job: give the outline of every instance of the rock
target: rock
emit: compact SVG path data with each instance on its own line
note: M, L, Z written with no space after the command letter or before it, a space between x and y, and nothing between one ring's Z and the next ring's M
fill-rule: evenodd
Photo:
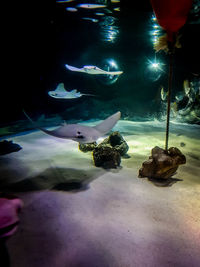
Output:
M22 149L23 148L19 145L15 143L12 142L14 141L10 141L4 140L0 142L0 155L3 155L8 154L14 152L16 152Z
M167 152L163 149L156 146L152 150L152 154L147 161L146 161L142 164L142 168L139 171L139 178L147 177L150 178L167 179L173 176L178 168L179 164L184 164L186 163L186 159L185 157L178 148L174 147L169 148Z
M128 145L121 135L118 131L114 131L116 132L111 133L109 137L107 138L101 143L99 145L105 146L106 145L110 146L114 148L119 152L121 156L125 156L126 158L126 154L129 149L129 147Z
M120 166L121 159L120 154L116 149L109 146L105 146L99 145L94 149L93 154L94 163L96 167L102 167L106 169L115 168L116 168L119 166Z
M183 142L181 142L180 145L182 147L186 146L187 145Z
M95 142L91 143L83 144L79 143L79 150L80 150L85 153L85 152L92 151L94 150L97 145L97 144L98 143Z

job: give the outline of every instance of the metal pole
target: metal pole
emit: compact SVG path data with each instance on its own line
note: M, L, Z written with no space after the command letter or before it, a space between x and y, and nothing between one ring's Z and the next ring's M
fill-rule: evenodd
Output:
M171 96L172 86L172 72L173 54L171 50L169 53L169 68L168 85L168 94L167 111L167 115L166 128L166 132L165 147L166 152L168 149L169 130L170 113Z

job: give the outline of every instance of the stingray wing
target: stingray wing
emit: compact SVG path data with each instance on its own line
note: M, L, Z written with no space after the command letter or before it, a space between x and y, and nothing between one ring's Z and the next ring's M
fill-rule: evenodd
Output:
M84 72L86 71L82 68L78 68L71 66L67 64L65 64L65 67L68 69L72 71L79 72Z
M70 93L75 94L77 93L77 89L74 89L70 91Z
M98 131L103 135L109 132L115 125L120 118L121 116L121 112L118 112L114 114L103 121L99 124L93 127L94 128Z
M60 92L66 92L65 88L64 87L64 83L59 83L56 89L55 88L55 92L59 93Z

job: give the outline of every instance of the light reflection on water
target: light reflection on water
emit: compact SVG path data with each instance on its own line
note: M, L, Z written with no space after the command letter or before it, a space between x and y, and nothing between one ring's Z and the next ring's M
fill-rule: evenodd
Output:
M118 19L112 16L104 16L99 23L100 29L100 37L102 41L107 42L114 43L116 42L119 35L119 30Z
M90 0L90 3L87 3L87 0L82 3L81 3L75 0L58 0L55 2L60 3L68 3L69 1L70 5L64 6L66 10L71 12L74 13L78 13L79 19L80 17L83 21L86 20L96 24L99 28L99 37L101 41L110 43L114 43L117 41L119 34L119 19L114 15L119 14L119 12L115 12L120 10L119 3L120 5L120 0ZM72 1L73 4L71 4Z

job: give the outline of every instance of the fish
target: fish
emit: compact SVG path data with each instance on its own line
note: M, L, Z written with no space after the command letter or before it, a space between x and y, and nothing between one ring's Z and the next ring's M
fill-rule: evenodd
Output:
M112 130L112 129L116 124L120 118L121 116L121 112L119 111L110 116L97 125L92 127L90 126L86 126L78 124L67 124L65 123L53 130L48 130L41 127L37 127L36 123L30 118L24 110L23 109L24 114L31 123L38 129L49 135L59 138L65 139L69 139L75 141L79 143L91 143L95 142L99 138L103 136Z
M79 10L73 7L67 7L66 10L70 12L77 12Z
M163 85L160 90L160 92L161 100L164 101L167 99L168 93L169 92L165 92Z
M80 4L78 5L77 6L77 7L82 8L91 9L102 8L106 7L106 5L96 4Z
M95 15L102 16L106 15L105 14L101 12L96 12Z
M98 19L87 17L83 17L82 19L90 21L97 23L98 21Z
M94 96L96 95L88 94L83 94L79 92L75 89L71 91L67 91L64 87L64 83L59 83L57 87L54 91L50 91L48 92L49 96L50 96L54 98L61 99L73 99L78 98L85 95L86 96Z
M75 0L57 0L56 3L64 3L73 2Z
M190 92L191 88L190 87L189 82L186 78L186 80L184 80L183 84L183 88L186 96L187 95L188 96Z
M81 68L77 68L69 65L67 64L65 64L65 67L70 70L73 71L77 72L81 72L89 74L97 75L101 74L106 75L120 75L124 72L122 71L106 71L101 69L96 66L90 65L86 65Z

